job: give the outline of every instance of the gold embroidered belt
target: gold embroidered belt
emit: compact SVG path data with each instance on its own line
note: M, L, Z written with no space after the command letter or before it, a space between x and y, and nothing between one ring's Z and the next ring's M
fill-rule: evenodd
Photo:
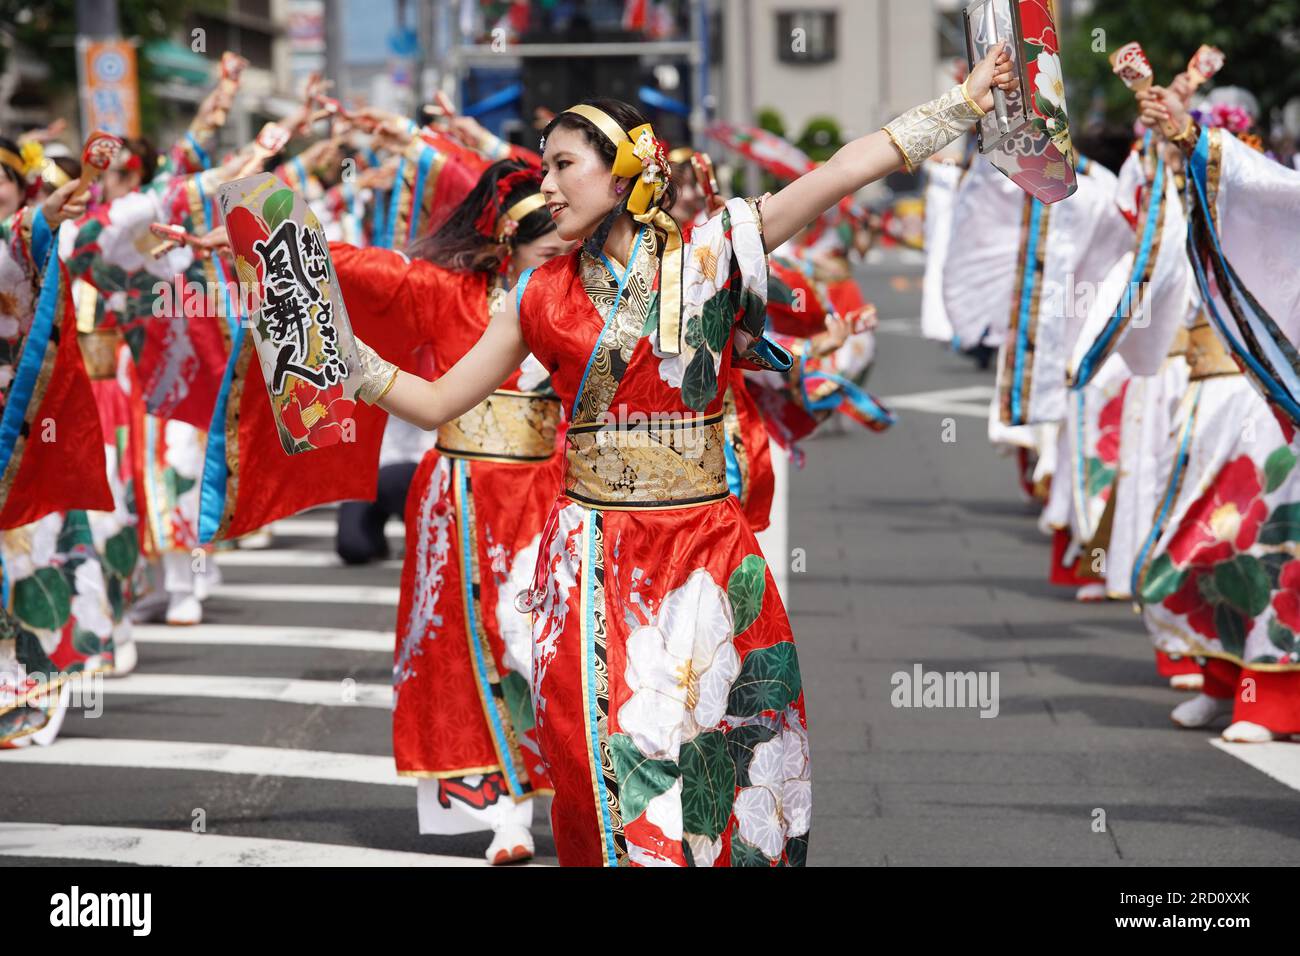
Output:
M722 413L710 416L660 421L573 425L567 433L565 487L568 498L601 510L636 510L698 506L725 499L730 491L726 480L725 435Z
M91 380L113 379L116 375L118 350L123 340L122 332L117 328L104 328L86 332L78 332L78 340L87 374Z
M1171 358L1185 355L1189 341L1189 331L1185 326L1180 326L1177 330L1175 337L1167 353L1167 357Z
M1227 351L1220 337L1207 322L1190 328L1187 355L1190 381L1195 381L1225 375L1240 374L1240 369Z
M560 399L535 393L498 390L473 409L439 428L436 449L447 457L508 462L536 462L548 460L556 452L556 434L561 412Z

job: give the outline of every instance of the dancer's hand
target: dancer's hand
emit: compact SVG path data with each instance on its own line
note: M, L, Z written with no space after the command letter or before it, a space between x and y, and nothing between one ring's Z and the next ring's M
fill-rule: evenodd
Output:
M999 89L1004 92L1012 92L1018 88L1018 77L1012 65L1006 42L1002 41L991 49L970 74L966 82L967 93L986 114L994 109L993 89Z
M200 258L204 258L216 251L229 248L229 240L226 227L223 225L212 230L204 235L194 238L191 243L196 253Z
M74 195L81 188L81 180L77 178L71 180L53 192L42 204L41 209L46 222L52 230L56 230L62 222L80 218L86 211L88 194Z
M825 320L826 331L813 336L813 344L814 350L818 356L823 356L833 353L841 347L847 339L851 330L849 323L835 313L829 313Z
M44 144L56 139L61 135L66 128L67 124L65 119L59 117L46 127L27 131L21 134L17 141L21 144L32 141Z
M1188 114L1180 96L1172 90L1158 86L1153 86L1136 94L1140 112L1139 118L1142 123L1152 129L1179 132L1187 128Z

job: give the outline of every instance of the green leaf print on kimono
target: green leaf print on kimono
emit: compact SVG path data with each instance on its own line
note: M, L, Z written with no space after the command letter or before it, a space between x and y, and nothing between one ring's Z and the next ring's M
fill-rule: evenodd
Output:
M766 564L764 559L757 555L748 555L732 573L728 583L728 597L732 608L733 620L733 633L738 636L745 632L760 614L765 590L765 576Z
M103 554L106 569L120 578L129 579L134 573L139 555L137 533L135 527L126 527L121 529L106 541Z
M706 346L702 346L695 353L687 367L683 380L681 389L683 402L689 407L697 411L704 411L716 396L718 391L717 375L714 356Z
M736 768L728 747L727 738L721 731L711 731L698 735L681 747L680 762L683 779L682 802L682 822L684 831L712 839L718 837L725 829L733 808L736 783Z
M728 702L728 714L741 717L757 716L766 711L783 710L798 699L801 689L801 681L794 644L781 643L750 651L743 660L740 673L732 686Z
M1266 484L1265 489L1266 493L1271 493L1279 488L1294 468L1298 458L1287 445L1275 450L1266 461L1265 466Z
M677 764L671 760L646 758L627 734L615 734L610 737L610 749L619 783L619 799L625 822L636 819L642 814L653 799L666 792L676 783L681 773Z
M13 585L14 613L18 620L29 628L52 631L60 628L67 622L71 608L71 590L63 573L58 567L40 567L28 576L18 580Z
M752 205L746 200L731 200L726 209L695 229L684 253L682 276L682 348L680 354L666 355L656 350L661 380L681 390L683 404L697 412L704 412L719 395L719 375L725 350L730 347L738 309L744 314L743 326L753 335L761 331L767 293L767 257L762 245L759 223ZM756 331L748 325L754 315L759 318Z
M1266 545L1281 545L1300 541L1300 503L1292 503L1279 506L1265 522L1259 534L1260 543Z

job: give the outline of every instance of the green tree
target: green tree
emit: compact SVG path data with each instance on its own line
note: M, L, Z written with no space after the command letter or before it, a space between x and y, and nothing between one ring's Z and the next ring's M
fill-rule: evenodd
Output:
M49 73L46 85L51 95L74 91L77 83L76 42L76 0L0 0L0 20L16 42L48 65ZM192 14L226 9L224 0L170 0L164 4L157 0L117 0L120 34L138 40L137 53L147 42L169 38L187 29ZM146 133L151 133L151 118L158 115L152 86L159 78L149 60L137 55L141 121ZM4 70L8 53L4 45L0 43L0 73ZM209 49L206 54L216 60L222 51Z
M809 120L796 145L815 161L826 161L844 144L840 125L832 118L827 116L816 116Z
M1129 124L1136 115L1132 95L1112 73L1108 55L1130 41L1139 41L1150 60L1158 83L1165 84L1185 68L1191 56L1202 43L1217 46L1226 53L1227 62L1216 82L1246 88L1258 98L1265 120L1300 91L1300 0L1185 0L1172 4L1151 3L1144 0L1096 0L1091 11L1063 28L1063 55L1071 100L1077 110L1099 93L1104 99L1107 119L1114 123Z

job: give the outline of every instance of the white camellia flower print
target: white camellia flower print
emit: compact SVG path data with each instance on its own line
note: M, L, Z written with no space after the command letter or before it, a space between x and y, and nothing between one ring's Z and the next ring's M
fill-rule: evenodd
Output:
M706 569L694 570L684 584L666 596L653 623L634 630L626 645L628 662L624 676L633 694L618 711L619 728L630 735L642 754L653 759L678 759L681 744L719 723L724 715L731 685L740 670L740 659L732 641L732 611L726 592L716 583Z
M1065 90L1061 63L1058 55L1044 51L1038 55L1036 60L1039 70L1035 80L1036 91L1056 109L1065 110Z
M113 629L113 624L108 606L102 569L97 561L87 561L77 566L75 574L75 592L71 600L71 613L76 620L79 628L90 632L102 639L109 637Z
M34 297L30 279L22 264L4 250L0 250L0 291L0 313L0 338L13 339L31 324L34 307Z
M507 668L521 675L532 684L532 631L530 617L518 610L515 601L518 593L531 587L540 541L540 532L512 558L507 552L500 556L507 565L503 582L499 584L497 591L496 617L504 648L504 663Z
M692 861L696 867L712 867L721 852L722 846L722 836L711 840L703 835L695 834L686 834L685 839L690 848Z
M168 419L165 425L165 439L166 445L164 456L166 464L176 469L179 475L189 478L198 478L202 470L203 462L203 448L198 430L188 423Z
M531 353L525 357L520 367L520 376L518 380L518 388L523 391L531 391L535 389L549 378L549 372Z
M658 827L666 839L679 842L683 837L682 806L682 782L679 777L668 790L649 801L646 808L645 817L647 821Z
M737 794L733 811L738 821L740 836L770 859L779 858L787 840L808 833L811 823L811 784L806 733L795 711L791 709L786 712L786 725L780 734L754 748L748 772L751 784Z
M30 576L39 568L51 566L57 547L57 540L63 524L63 514L55 512L47 515L35 522L7 532L3 531L7 569L11 582L17 581Z
M731 255L730 245L724 232L721 215L714 217L694 230L689 244L683 251L682 296L681 320L683 333L691 318L701 316L704 306L727 281L726 267ZM672 388L681 388L685 372L697 349L684 345L679 355L668 357L658 351L656 342L655 355L660 358L659 377ZM715 370L720 363L715 360Z

